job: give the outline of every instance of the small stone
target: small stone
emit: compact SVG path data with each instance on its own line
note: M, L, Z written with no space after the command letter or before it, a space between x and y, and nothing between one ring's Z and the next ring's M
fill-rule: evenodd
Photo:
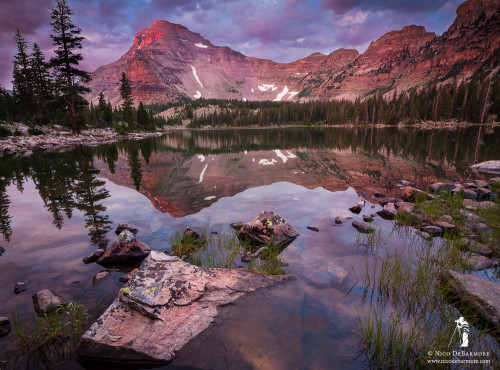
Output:
M478 197L477 193L474 191L469 189L465 189L464 192L464 197L467 199L477 199Z
M307 226L307 230L308 229L315 232L319 232L319 229L315 227L311 226Z
M363 222L357 221L353 221L352 224L352 226L362 233L372 233L376 230L372 228L367 224Z
M0 246L0 256L4 255L3 254L6 250L4 247Z
M363 220L366 222L372 222L373 220L373 216L369 215L363 215Z
M10 331L11 333L11 325L9 319L6 317L0 317L0 338L5 337Z
M365 200L360 200L362 201L358 201L356 204L360 206L362 209L365 205Z
M478 189L481 188L487 188L489 187L488 183L482 180L474 180L474 182L476 186Z
M490 199L492 194L491 190L483 188L478 188L476 192L478 196L479 199Z
M401 199L393 198L383 198L379 203L382 207L389 203L395 203L402 202L402 200Z
M425 216L411 212L409 212L406 208L402 207L400 208L399 208L397 212L397 213L402 217L398 220L403 223L408 223L414 226L418 226L418 227L427 225L428 221L426 220Z
M374 195L376 196L374 197L378 197L383 198L385 195L386 194L376 191Z
M445 221L436 221L435 224L435 226L437 226L444 230L445 231L452 231L456 229L455 225L447 222Z
M375 205L372 205L371 208L374 209L375 207Z
M243 253L241 256L241 262L247 263L251 261L251 258L249 253Z
M415 203L406 202L402 201L399 201L395 203L395 205L396 209L403 208L404 208L409 212L413 212L415 208Z
M105 250L101 248L96 250L89 256L82 259L85 264L93 263L91 262L96 262L105 252Z
M138 233L139 230L136 228L127 223L120 223L115 231L116 234L118 235L123 232L121 231L127 230L134 234L134 235Z
M455 186L453 183L444 183L438 182L440 183L436 183L429 185L429 190L433 192L438 194L452 190Z
M473 229L475 232L488 234L492 232L494 230L487 225L483 223L479 223L475 225L474 225Z
M110 274L110 272L108 271L102 271L98 273L93 277L93 285L96 285L100 283L103 279L107 278Z
M485 219L470 212L461 210L459 213L462 217L464 217L467 222L471 224L484 223L486 222Z
M127 274L125 275L120 276L119 279L120 282L127 283L134 275L138 270L138 268L135 268Z
M205 238L195 231L191 229L187 226L184 232L181 240L181 244L187 243L191 243L197 245L202 245L206 242Z
M368 194L365 192L361 192L361 196L365 196Z
M432 236L434 237L438 237L442 235L443 234L443 230L441 227L430 225L431 226L426 226L421 228L420 230L427 233Z
M35 310L39 316L43 316L43 314L56 309L63 304L67 303L63 298L53 291L49 289L45 289L38 292L32 296Z
M343 220L344 219L338 216L336 216L335 219L335 224L342 224Z
M29 281L26 281L22 282L17 282L16 287L15 285L14 292L15 294L19 294L24 291L25 291L27 287L30 283Z
M454 220L452 216L448 215L442 215L439 219L439 221L443 221L451 224L454 224Z
M492 184L496 184L499 185L500 183L500 177L496 177L489 180L490 187Z
M359 214L361 211L362 207L360 205L356 204L355 206L349 208L349 209L352 213Z

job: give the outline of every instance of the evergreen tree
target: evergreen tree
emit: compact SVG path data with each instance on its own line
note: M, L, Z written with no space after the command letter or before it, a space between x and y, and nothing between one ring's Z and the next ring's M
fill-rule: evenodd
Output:
M55 55L50 61L50 65L55 69L55 75L60 95L62 107L70 112L72 120L72 133L79 134L81 127L81 121L79 118L79 109L88 103L83 99L82 94L91 91L82 84L90 82L90 74L77 68L76 67L83 58L77 50L82 48L82 42L84 37L80 36L82 30L74 25L71 19L73 13L65 0L56 0L56 5L50 9L50 13L52 20L51 24L53 32L51 36L53 43L57 47L55 50Z
M141 101L137 110L137 123L139 127L143 130L150 130L150 127L148 114L144 107L143 103Z
M47 117L47 106L51 98L50 87L51 82L49 70L43 54L36 42L33 47L33 51L30 62L32 74L32 78L34 107L34 123L43 123Z
M133 102L131 96L132 96L132 92L129 81L124 71L120 80L121 84L120 89L121 96L123 100L122 105L122 117L123 121L127 123L130 130L132 130L134 125L134 115Z
M18 110L19 118L26 122L30 121L32 117L33 97L33 90L31 82L32 80L30 64L30 59L27 51L29 46L18 28L13 39L17 46L17 53L14 58L13 65L13 94Z

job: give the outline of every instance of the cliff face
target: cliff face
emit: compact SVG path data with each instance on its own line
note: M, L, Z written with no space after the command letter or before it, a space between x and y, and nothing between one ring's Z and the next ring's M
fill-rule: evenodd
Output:
M126 72L131 81L134 100L147 103L175 101L181 98L223 98L244 100L351 99L379 92L391 94L394 90L401 91L433 81L444 81L458 75L467 75L479 69L492 69L499 65L500 27L500 3L496 0L469 0L458 7L456 20L443 35L438 37L421 26L407 26L400 30L389 32L370 44L367 50L361 55L355 50L338 49L327 55L316 53L294 62L286 64L246 56L227 47L219 47L183 26L163 21L155 21L150 28L145 27L136 36L130 50L117 61L101 67L94 72L90 87L93 92L87 97L94 102L97 96L101 91L114 104L120 103L119 82L121 73Z

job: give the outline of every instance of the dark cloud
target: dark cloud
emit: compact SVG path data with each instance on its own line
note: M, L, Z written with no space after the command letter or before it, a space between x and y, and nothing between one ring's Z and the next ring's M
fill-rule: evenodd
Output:
M340 47L357 48L361 53L370 42L387 32L411 24L421 24L431 31L443 32L453 21L456 8L463 0L275 0L67 0L74 13L73 22L81 28L86 39L84 43L82 68L92 71L99 66L116 60L129 49L137 32L145 26L149 27L157 19L181 24L198 33L216 45L226 46L250 56L272 59L281 62L289 62L318 51L326 54ZM12 38L16 28L20 28L30 43L30 50L34 41L39 43L47 58L51 57L50 20L48 8L54 4L55 0L0 0L0 83L9 86L12 76L12 58L15 53L15 47Z
M428 12L442 8L450 0L323 0L323 8L333 10L336 14L341 15L349 11L356 9L370 10L374 11L379 10L392 10L405 13L418 12Z

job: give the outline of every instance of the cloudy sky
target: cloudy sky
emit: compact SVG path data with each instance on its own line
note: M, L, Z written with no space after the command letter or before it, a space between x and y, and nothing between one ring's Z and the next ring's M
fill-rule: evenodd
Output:
M81 66L92 73L99 66L116 60L129 49L136 33L145 26L149 26L157 19L179 23L198 33L216 45L227 46L249 56L267 58L280 62L290 62L318 51L327 54L338 48L354 48L362 53L372 41L389 31L398 29L411 24L423 25L428 30L441 35L454 20L456 8L465 0L67 0L74 13L73 20L76 25L83 29L83 34L86 38L82 52L84 59ZM47 57L51 57L50 20L48 8L54 5L55 0L0 0L0 83L10 90L12 77L12 58L15 53L15 46L12 40L16 28L20 29L30 43L38 42Z

